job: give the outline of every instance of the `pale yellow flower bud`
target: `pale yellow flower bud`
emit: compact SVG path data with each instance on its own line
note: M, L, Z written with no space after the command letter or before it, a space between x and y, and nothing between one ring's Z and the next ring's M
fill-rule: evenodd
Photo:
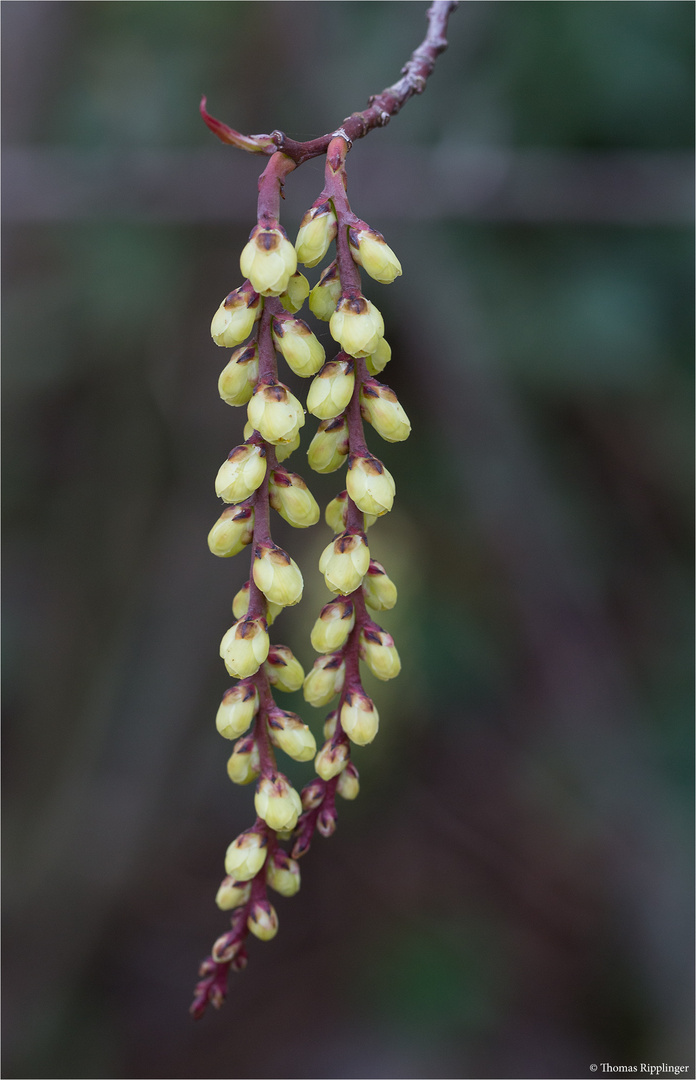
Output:
M271 471L269 483L269 498L270 504L288 523L297 528L304 528L314 525L319 519L320 513L319 506L302 478L297 474L288 472L284 468Z
M326 522L333 531L337 533L344 531L347 526L348 493L345 489L337 496L327 504L325 515ZM364 525L365 529L369 528L376 522L377 518L375 515L367 514L363 514Z
M254 511L252 507L246 506L230 506L224 511L209 533L207 540L209 549L213 555L226 558L233 556L239 552L252 541L254 530Z
M323 726L323 734L326 741L331 740L336 732L338 721L338 710L336 709L329 713L325 719Z
M304 724L296 714L284 710L276 709L268 716L268 727L271 741L294 760L302 762L310 760L316 752L316 742L308 726Z
M257 689L253 683L242 681L225 692L216 716L216 727L219 734L228 739L236 739L247 730L258 710L259 700Z
M251 232L249 241L244 248L240 257L240 268L242 273L250 282L255 291L263 296L278 296L286 290L291 276L295 273L297 266L297 257L294 247L287 239L284 230L280 227L268 227L257 225Z
M307 410L322 420L336 417L346 409L352 397L355 381L353 360L348 358L327 362L315 378L310 386L307 397Z
M248 614L250 585L248 580L235 595L232 606L233 613L237 619L241 619ZM283 605L272 603L266 600L266 618L267 626L272 625L278 615L283 609Z
M240 406L247 403L251 397L254 387L258 380L258 345L254 343L237 349L233 352L229 361L221 373L218 382L218 388L220 396L225 402L233 406Z
M230 293L220 306L212 320L211 335L216 344L223 347L234 348L242 343L251 333L254 323L261 315L263 308L263 302L257 293L244 287Z
M360 788L358 770L350 761L339 777L336 788L336 792L343 798L347 800L353 800L358 796Z
M363 581L363 592L366 603L375 611L384 611L392 609L395 605L397 600L397 590L395 585L386 573L382 564L371 559L368 571Z
M317 755L315 761L315 769L317 773L323 780L327 781L341 773L348 763L350 753L348 745L344 742L334 745L327 741Z
M377 308L360 294L343 295L329 323L330 334L350 356L357 357L366 357L374 354L384 333L384 325L382 317Z
M264 619L243 618L233 624L223 637L220 647L220 654L229 673L234 676L244 679L255 673L267 657L270 645Z
M276 348L283 356L293 372L303 378L316 374L325 361L325 352L323 347L307 325L301 320L285 316L275 316L272 323L273 339Z
M232 782L239 785L246 785L258 778L260 771L260 756L257 744L252 736L247 736L236 743L232 754L227 763L227 773Z
M377 458L369 454L364 456L354 455L349 457L346 483L348 494L359 509L366 513L382 516L392 508L395 492L395 485L392 475Z
M246 443L233 449L219 470L215 482L215 493L227 503L239 503L248 498L262 484L266 470L266 453L265 448Z
M247 919L247 926L250 932L259 939L265 941L272 939L278 931L278 918L274 908L267 900L259 900L254 903Z
M381 372L386 366L391 359L391 348L385 338L381 338L374 353L364 359L369 373L374 376Z
M302 666L288 647L283 645L273 645L270 650L264 667L270 683L280 690L286 692L295 692L301 688L304 678L304 672Z
M341 655L337 653L319 657L306 677L303 686L303 693L306 701L314 707L320 707L327 704L342 689L345 675L345 664Z
M355 624L355 611L351 601L333 601L325 605L315 623L311 633L311 643L314 649L320 653L335 652L343 646Z
M314 471L325 474L335 471L343 465L349 449L348 425L344 415L334 419L322 421L307 451L308 462Z
M227 874L239 882L245 882L250 880L257 874L264 864L267 853L267 837L251 829L239 835L228 847L225 858L225 869Z
M266 870L266 880L270 887L285 897L292 897L300 890L300 870L298 862L290 857L282 849L277 849L272 860L268 860Z
M247 883L242 883L235 881L234 877L227 876L222 882L218 890L215 900L218 907L222 910L230 910L244 905L248 901L251 891L251 885Z
M324 321L329 321L339 302L342 294L342 290L337 263L335 262L325 269L318 282L311 291L309 297L309 308L315 316Z
M337 234L337 220L333 209L328 202L321 205L313 207L305 213L302 219L296 242L297 259L310 269L318 264L326 254L330 244Z
M293 452L299 448L300 444L300 435L298 431L296 436L289 443L279 444L276 447L276 457L278 462L281 462L287 459Z
M386 681L396 677L401 669L401 662L392 636L375 625L371 624L361 630L360 635L359 655L368 665L373 674L381 680Z
M411 430L411 424L395 393L389 387L374 380L370 380L363 383L360 393L361 412L363 419L367 420L384 440L390 442L404 441L409 435Z
M386 284L392 283L397 276L401 276L402 270L400 262L381 234L369 228L355 229L349 229L349 239L351 254L355 262L364 268L371 277L381 283Z
M254 802L256 811L259 817L263 819L272 830L291 830L295 828L299 816L302 811L302 806L299 794L282 774L276 773L273 777L267 776L262 776L258 784Z
M303 585L302 573L296 563L287 553L277 546L265 547L258 546L255 550L253 565L253 577L256 584L268 601L287 607L297 604L302 597Z
M300 402L283 383L276 382L258 384L248 405L248 418L254 429L258 431L267 442L275 444L292 442L305 422L304 411Z
M372 701L363 691L348 691L340 713L340 720L343 730L354 743L361 746L366 745L373 741L378 731L379 721L378 713Z
M309 282L301 272L297 271L290 277L287 289L284 293L280 295L279 300L286 311L293 315L300 310L310 291Z
M325 549L320 559L319 570L324 574L325 582L330 591L347 596L359 587L368 568L370 559L369 550L365 536L359 533L352 533L347 531L338 535Z

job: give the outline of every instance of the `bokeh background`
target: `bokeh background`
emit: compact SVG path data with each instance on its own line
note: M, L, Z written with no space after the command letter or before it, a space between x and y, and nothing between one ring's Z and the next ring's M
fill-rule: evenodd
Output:
M248 559L214 560L204 539L219 511L212 480L244 422L216 396L224 356L209 339L209 320L224 295L239 284L238 254L254 221L258 159L217 143L197 116L202 92L214 114L247 133L281 128L297 139L323 134L390 82L423 35L425 2L9 2L3 4L4 272L5 1077L18 1078L586 1077L593 1062L692 1064L692 259L693 3L671 2L464 2L450 21L450 43L423 96L353 149L348 162L352 206L398 251L405 275L389 288L370 283L367 292L383 312L395 358L384 374L413 420L407 444L372 445L398 479L395 510L370 533L371 548L399 585L400 604L383 619L403 655L401 678L373 688L383 722L376 744L358 753L362 796L341 808L338 833L306 856L300 896L278 902L281 931L271 944L257 943L222 1012L195 1024L186 1015L198 963L227 922L213 904L226 846L251 819L251 792L230 786L213 718L228 679L216 652ZM277 636L310 665L309 627L327 596L315 566L329 529L299 533L277 526L276 537L302 566L306 600L276 623ZM290 235L321 188L322 162L314 160L289 178L283 219ZM324 503L341 485L301 464L316 422L310 417L294 464ZM324 714L291 700L318 733Z

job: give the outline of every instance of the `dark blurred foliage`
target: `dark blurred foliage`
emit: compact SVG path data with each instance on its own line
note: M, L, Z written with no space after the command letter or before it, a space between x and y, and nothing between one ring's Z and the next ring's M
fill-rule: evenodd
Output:
M396 509L370 533L371 546L400 586L400 605L383 620L401 648L403 676L374 690L383 725L375 745L357 754L364 787L357 803L342 805L337 836L313 843L298 898L278 903L281 931L271 945L254 944L248 972L233 979L226 1008L195 1025L186 1014L198 963L227 922L213 904L226 846L251 819L251 792L230 786L213 716L227 680L216 652L233 594L247 575L246 555L225 564L209 556L204 538L218 511L212 481L244 418L220 403L215 386L224 355L209 341L209 320L222 297L239 283L238 254L253 221L259 161L216 143L197 116L202 91L213 113L245 132L281 129L301 139L330 130L395 77L424 31L425 3L11 2L3 4L5 179L4 279L5 1077L587 1077L590 1062L689 1064L691 1070L692 236L689 220L693 4L675 2L464 3L451 20L450 44L423 95L350 153L351 201L402 257L404 278L366 291L383 311L395 358L385 373L414 422L408 444L373 447L397 477ZM275 626L309 666L309 627L326 595L315 562L329 535L324 524L306 534L276 529L305 572L306 599ZM320 162L289 178L284 220L290 235L321 184ZM336 493L336 479L310 476L301 450L293 460L321 502ZM294 701L315 731L324 716Z

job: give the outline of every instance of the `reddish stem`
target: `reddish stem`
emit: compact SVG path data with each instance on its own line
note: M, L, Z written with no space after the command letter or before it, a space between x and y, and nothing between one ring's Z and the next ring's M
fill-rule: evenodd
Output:
M283 152L275 152L272 156L266 168L261 175L258 182L259 193L257 207L258 223L268 227L277 226L280 210L280 200L286 176L296 168L296 162L289 157Z
M349 145L368 134L373 128L385 126L412 95L422 93L433 70L437 58L447 47L446 33L449 17L459 4L455 0L435 0L427 11L428 29L426 36L402 70L402 78L369 99L368 108L347 117L337 131L306 142L298 142L289 138L282 131L274 131L269 135L244 136L211 116L205 110L205 97L201 105L201 112L207 125L221 140L251 152L271 154L279 150L296 165L325 153L335 135L342 134Z

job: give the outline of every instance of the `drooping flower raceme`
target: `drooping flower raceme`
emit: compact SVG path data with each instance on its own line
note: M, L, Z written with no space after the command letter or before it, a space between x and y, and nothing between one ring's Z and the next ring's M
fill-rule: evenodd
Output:
M227 295L212 318L211 335L217 345L230 351L217 382L221 400L232 407L247 406L242 441L231 450L215 478L215 492L225 505L208 533L208 549L219 558L230 559L248 549L251 559L247 581L237 585L232 605L234 620L221 637L220 655L235 683L224 692L214 723L220 736L233 742L226 769L233 784L254 785L255 820L228 845L216 904L230 916L230 928L217 939L202 966L191 1012L199 1017L209 1002L218 1008L225 997L228 972L247 966L246 936L270 941L278 932L279 918L266 893L269 887L282 897L293 897L300 889L299 857L308 851L315 829L329 837L336 828L336 795L350 801L359 795L358 772L350 758L352 745L367 746L379 733L379 711L360 683L360 661L380 680L395 678L401 667L393 637L367 614L391 610L397 590L383 566L371 557L366 531L392 509L396 490L392 475L364 442L363 419L387 442L402 442L410 432L409 420L392 389L376 379L391 359L382 314L363 292L359 267L380 284L391 284L401 273L401 264L381 234L354 215L348 203L345 159L353 140L384 124L412 94L421 91L445 42L447 18L456 5L450 0L435 0L428 12L429 31L395 85L372 99L367 109L348 118L336 133L298 144L281 134L242 136L201 109L205 122L224 142L270 157L259 183L258 217L239 259L243 283ZM278 375L278 355L296 377L311 378L306 408L320 423L306 450L310 468L327 475L347 466L345 486L326 507L326 521L334 534L318 562L329 595L311 630L311 644L319 655L308 673L288 646L271 641L270 629L283 611L303 598L303 573L292 555L274 543L271 533L271 509L297 530L317 525L321 511L303 477L280 464L298 450L306 413L300 400ZM325 187L302 219L294 246L279 221L280 196L285 179L303 160L326 154ZM310 707L333 705L324 723L324 742L318 751L315 736L301 717L277 704L274 695L300 690ZM276 750L301 764L314 760L316 775L299 793L277 765ZM307 300L311 315L325 324L336 347L328 359L320 338L298 314ZM324 261L333 243L337 250L312 287L297 265L312 269ZM290 840L291 853L280 846Z

